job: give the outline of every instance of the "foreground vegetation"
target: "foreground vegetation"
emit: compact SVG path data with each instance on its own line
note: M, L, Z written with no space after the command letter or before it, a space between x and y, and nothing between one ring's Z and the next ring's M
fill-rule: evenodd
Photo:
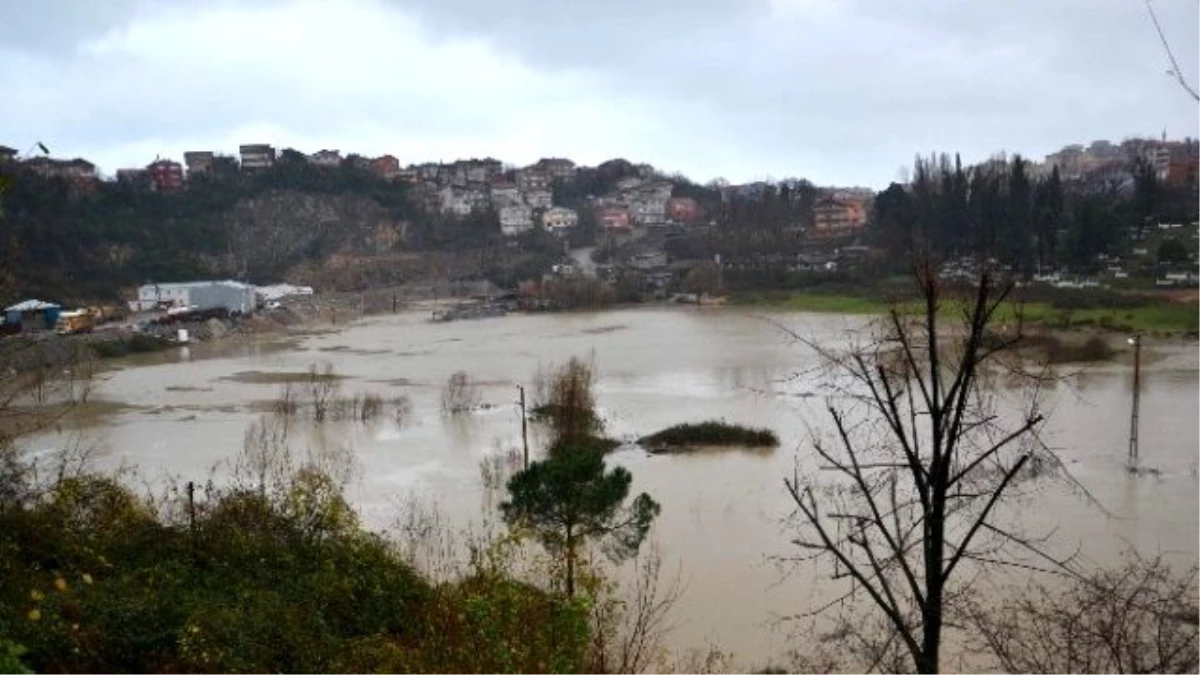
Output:
M582 668L588 633L585 606L480 568L467 579L436 585L415 572L390 542L363 529L331 477L308 467L274 486L203 490L189 503L185 490L161 501L140 497L110 478L84 474L68 477L42 490L30 482L6 477L7 496L0 519L0 637L25 649L21 661L38 672L365 672L575 671Z
M779 442L777 435L769 429L758 429L717 421L706 421L699 423L688 423L676 425L650 435L640 438L638 442L652 452L676 452L700 446L727 446L756 448L777 446Z

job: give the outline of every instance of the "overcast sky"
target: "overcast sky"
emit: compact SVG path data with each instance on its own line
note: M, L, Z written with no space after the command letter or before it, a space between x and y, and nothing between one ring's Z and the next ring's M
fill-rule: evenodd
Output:
M586 165L621 156L704 181L720 176L735 182L801 176L822 184L884 186L919 152L959 151L971 162L1003 149L1039 158L1067 143L1141 135L1198 136L1197 105L1165 72L1169 65L1141 0L226 0L182 3L135 0L4 0L0 8L0 86L9 100L0 110L0 142L24 152L41 139L56 156L87 156L106 173L197 148L236 153L239 143L264 142L309 152L326 147L369 155L394 154L404 163L490 156L521 165L543 156L566 156ZM1188 80L1197 83L1198 0L1152 0Z

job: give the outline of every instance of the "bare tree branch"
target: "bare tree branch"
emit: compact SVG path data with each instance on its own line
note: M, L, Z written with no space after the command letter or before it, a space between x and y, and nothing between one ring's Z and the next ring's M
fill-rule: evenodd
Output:
M1171 64L1171 70L1167 71L1194 100L1200 101L1200 94L1191 86L1186 81L1183 76L1182 72L1158 20L1150 0L1145 0L1145 5L1158 35Z

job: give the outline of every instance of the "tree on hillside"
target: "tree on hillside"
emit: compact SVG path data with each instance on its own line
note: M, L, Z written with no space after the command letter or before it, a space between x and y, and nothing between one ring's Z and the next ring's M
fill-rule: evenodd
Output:
M911 249L913 236L912 207L909 196L902 185L893 182L888 188L878 195L874 201L871 217L872 227L877 235L879 245L886 251L893 260L901 259Z
M545 460L531 463L529 468L515 474L508 482L509 499L501 504L502 515L510 527L527 528L544 547L563 561L565 590L569 597L575 594L577 561L581 548L589 542L601 543L606 554L615 561L627 559L637 552L661 506L643 492L626 507L632 475L621 466L605 471L603 452L586 448L564 447Z
M1036 258L1039 269L1053 267L1058 261L1058 242L1059 230L1063 227L1064 215L1064 197L1060 174L1056 164L1049 178L1037 184L1034 190L1033 218L1034 222Z
M1168 237L1160 243L1157 252L1157 259L1159 263L1172 264L1183 264L1188 262L1190 258L1190 254L1188 249L1185 244L1175 237Z
M984 270L973 290L957 298L941 286L933 264L921 264L914 273L921 306L914 315L895 307L881 325L877 341L840 355L816 346L831 367L826 381L844 405L829 404L831 438L816 437L812 448L829 481L795 475L784 482L795 507L796 543L802 551L801 560L830 561L834 578L848 580L843 600L865 594L886 620L888 645L899 645L918 672L938 672L948 606L977 566L1011 560L1002 545L1021 551L1032 544L1006 527L997 514L1025 470L1058 466L1057 461L1036 439L1043 419L1037 403L1036 384L1015 413L1001 411L985 378L1004 352L1020 340L1020 330L997 332L997 323L1012 286ZM957 315L962 320L949 323L945 317Z

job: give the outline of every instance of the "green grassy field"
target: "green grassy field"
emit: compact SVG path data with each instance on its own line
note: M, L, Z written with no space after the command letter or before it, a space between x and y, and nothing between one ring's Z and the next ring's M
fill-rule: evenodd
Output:
M1200 325L1200 304L1173 302L1163 299L1147 298L1137 306L1066 308L1044 301L1018 303L1009 301L999 312L998 321L1013 322L1021 311L1025 323L1063 330L1082 329L1096 329L1126 332L1196 334ZM796 292L753 292L734 296L730 299L734 305L778 310L850 314L882 314L893 305L883 299L857 295ZM910 301L900 305L906 312L918 312L919 306ZM958 310L953 305L944 305L942 313L953 316Z

